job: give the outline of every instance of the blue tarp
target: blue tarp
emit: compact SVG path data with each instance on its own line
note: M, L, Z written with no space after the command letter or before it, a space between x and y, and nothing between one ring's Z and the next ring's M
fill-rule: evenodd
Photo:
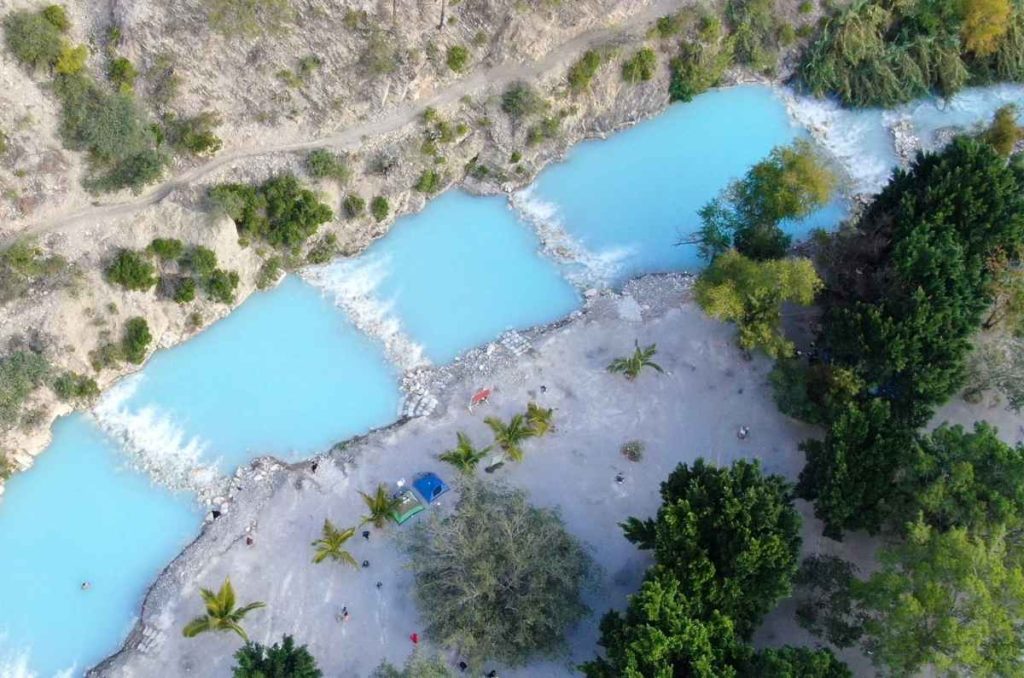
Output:
M413 486L426 501L431 502L439 497L450 489L435 473L423 473L416 478L413 482Z

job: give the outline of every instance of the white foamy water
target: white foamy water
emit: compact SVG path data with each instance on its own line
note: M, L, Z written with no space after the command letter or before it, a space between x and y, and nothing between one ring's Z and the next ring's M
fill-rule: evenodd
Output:
M596 252L589 249L567 231L557 205L538 196L533 185L511 194L509 200L510 206L522 220L533 227L541 241L544 253L554 259L570 266L565 275L578 287L604 287L614 283L622 272L622 264L636 252L631 248L622 247Z
M876 110L854 110L842 109L835 101L818 99L797 94L789 89L777 89L777 93L785 104L790 118L809 133L841 166L848 176L854 193L876 194L887 182L892 169L898 163L890 127L899 118Z
M155 406L147 405L134 410L127 402L135 395L144 375L138 374L127 378L105 393L92 411L92 415L102 430L121 443L130 456L134 466L150 475L156 482L173 490L186 490L201 494L215 488L221 477L214 463L203 460L208 447L199 437L191 436L167 413Z
M401 321L394 309L394 301L380 298L380 286L391 270L390 257L363 254L357 259L341 260L320 266L309 267L301 272L302 278L328 295L336 305L344 310L357 328L364 333L373 337L382 343L389 359L402 370L406 371L431 364L425 353L423 346L416 342L404 332Z

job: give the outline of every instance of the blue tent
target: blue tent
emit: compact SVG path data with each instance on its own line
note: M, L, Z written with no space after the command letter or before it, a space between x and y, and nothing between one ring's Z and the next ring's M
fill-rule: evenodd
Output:
M427 502L432 502L450 489L436 474L428 472L421 474L413 481L412 485Z

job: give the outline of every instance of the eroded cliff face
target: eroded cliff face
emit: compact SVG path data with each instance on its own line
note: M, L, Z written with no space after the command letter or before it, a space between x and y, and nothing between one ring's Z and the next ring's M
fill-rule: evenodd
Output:
M335 233L340 254L353 256L386 231L396 216L421 209L430 196L412 188L425 168L439 171L444 188L458 183L475 192L505 192L526 184L537 171L583 137L598 136L656 113L667 105L667 65L677 46L647 37L652 21L685 5L684 0L597 0L590 2L467 0L449 5L444 29L438 29L440 2L395 2L395 31L391 27L391 2L367 3L293 2L295 10L279 34L229 38L209 28L207 13L214 0L155 3L120 0L108 4L76 3L70 7L76 39L100 41L114 24L121 33L116 52L131 58L142 73L135 89L145 105L150 65L169 53L182 84L173 109L184 115L211 109L220 115L224 149L212 159L177 160L167 181L134 196L129 192L93 197L81 190L82 155L60 148L55 102L45 90L46 73L27 74L5 53L0 62L0 78L10 86L0 93L0 125L8 125L26 111L34 111L31 125L12 135L17 160L3 159L0 181L22 171L31 181L19 186L21 206L4 202L0 239L7 246L19 237L32 237L47 252L66 257L80 272L71 285L34 285L21 297L0 307L0 347L31 333L56 369L93 374L102 389L137 366L124 365L93 372L87 354L105 340L119 337L128 317L143 316L149 324L156 348L171 347L231 311L232 307L201 298L183 306L154 292L128 292L105 281L101 272L119 247L142 249L155 237L171 237L215 250L221 267L239 272L238 304L254 291L261 265L272 252L262 245L241 246L233 221L212 209L206 197L209 186L224 181L257 181L290 170L314 187L336 215L318 234ZM42 387L29 399L23 424L0 433L0 447L19 470L48 444L51 420L71 409ZM500 93L516 79L530 82L547 100L546 112L532 120L513 121L501 110ZM306 152L323 147L345 155L353 176L343 187L333 180L315 181L303 174ZM591 47L608 55L587 92L571 94L565 80L567 68ZM634 84L622 80L620 62L643 43L658 51L658 71L651 81ZM368 215L347 220L339 207L344 195L387 196L392 213L380 223ZM385 74L366 71L365 52L374 35L385 35L400 47L397 69ZM459 132L428 154L423 148L431 135L422 115L428 105ZM322 62L299 86L289 86L278 72L315 53ZM463 44L471 51L470 66L458 75L444 61L448 45ZM558 120L556 135L530 143L530 128L546 116ZM27 164L46 157L52 171L31 174ZM94 55L89 66L100 77L102 60ZM22 5L0 0L0 13Z

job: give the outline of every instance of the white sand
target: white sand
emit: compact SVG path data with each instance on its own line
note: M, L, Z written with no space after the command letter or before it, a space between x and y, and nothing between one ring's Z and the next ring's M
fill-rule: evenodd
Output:
M610 607L622 607L638 585L651 559L624 539L617 524L629 516L650 516L659 506L658 485L676 465L702 456L722 465L739 458L759 458L767 471L795 479L805 460L796 445L815 431L776 413L767 382L769 360L745 361L733 343L733 328L707 319L692 303L683 304L679 278L634 283L627 288L643 310L643 320L635 320L636 302L606 295L593 301L585 316L538 337L533 354L513 362L502 348L480 353L485 363L468 365L441 397L442 407L432 416L372 434L323 459L314 475L307 464L280 469L262 484L248 479L228 513L210 525L201 538L164 573L147 600L141 621L123 651L98 670L101 675L149 677L179 675L228 676L238 639L232 635L211 634L183 639L179 629L202 610L197 587L216 587L230 574L241 602L264 600L268 608L252 613L244 624L253 639L269 644L287 632L309 647L327 676L363 676L384 658L399 665L412 649L410 633L424 635L411 595L412 580L395 537L412 525L373 531L368 543L358 536L351 543L354 556L371 567L357 570L330 562L313 566L311 542L318 537L325 516L341 527L358 524L364 508L356 490L371 491L378 482L391 483L429 469L452 481L456 473L434 457L454 443L456 431L466 431L479 446L491 443L484 416L508 417L533 400L555 409L556 432L525 444L526 460L500 468L493 477L527 490L535 504L559 507L569 530L589 545L603 570L597 589L586 594L594 613L569 634L569 653L561 660L536 662L524 669L499 671L502 676L564 676L595 653L599 618ZM604 370L609 360L631 350L634 338L659 345L657 359L667 374L646 373L633 384ZM804 531L806 551L828 550L852 559L869 570L875 541L855 535L841 544L820 537L820 525L807 518ZM758 644L814 643L792 620L792 603L784 602L756 636ZM620 455L620 444L631 439L642 439L648 448L641 463L631 463ZM470 413L465 406L476 388L497 385L490 403ZM1019 435L1020 418L990 409L1006 431ZM872 673L862 655L842 653L859 675ZM960 404L950 409L959 421L972 421L978 413ZM750 437L740 441L735 434L740 424L750 427ZM246 527L256 524L253 546L245 544ZM347 605L352 617L343 625L335 617ZM440 499L442 511L455 502L454 491ZM811 506L799 501L800 511L809 518ZM504 365L493 371L483 365Z

